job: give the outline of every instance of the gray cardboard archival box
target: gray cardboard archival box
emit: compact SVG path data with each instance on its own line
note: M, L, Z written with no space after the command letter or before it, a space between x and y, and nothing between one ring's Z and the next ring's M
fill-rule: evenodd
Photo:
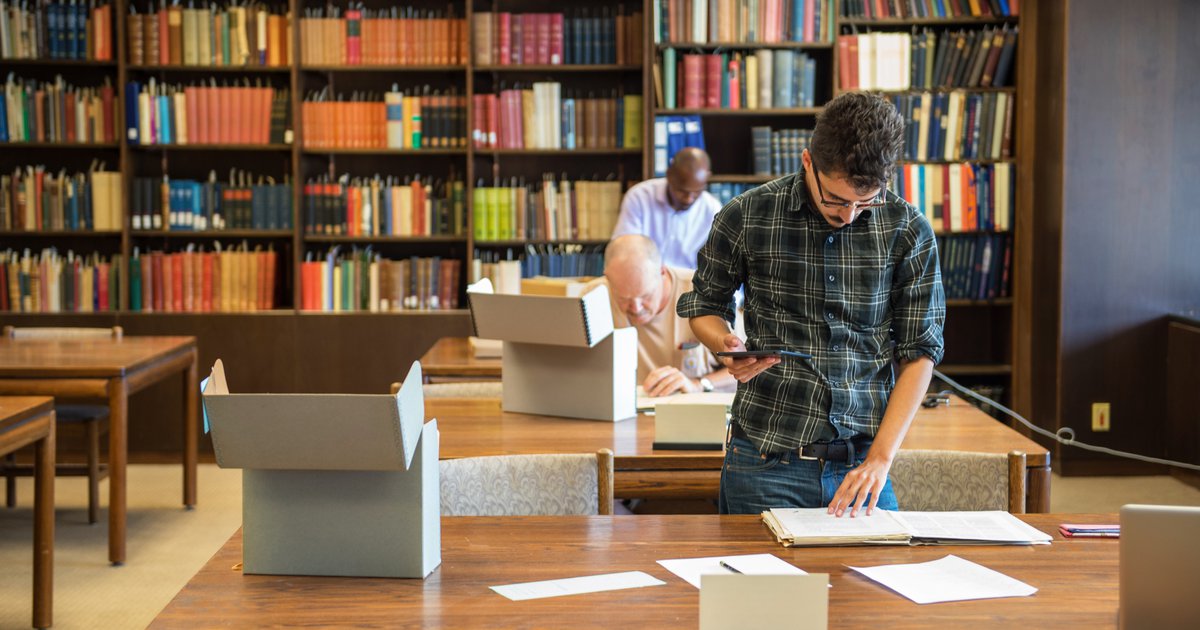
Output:
M707 392L690 394L679 394L658 401L655 407L655 431L653 448L659 450L721 450L724 446L730 409L734 396L731 392Z
M425 424L420 364L415 362L397 395L295 394L230 394L221 362L217 360L203 392L202 403L209 422L218 466L243 469L243 561L246 574L263 574L423 578L440 564L440 515L439 446L436 419Z
M469 293L469 300L475 332L478 337L503 340L502 384L503 388L502 408L506 411L606 421L618 421L636 416L637 332L634 328L614 329L608 291L599 287L581 297Z

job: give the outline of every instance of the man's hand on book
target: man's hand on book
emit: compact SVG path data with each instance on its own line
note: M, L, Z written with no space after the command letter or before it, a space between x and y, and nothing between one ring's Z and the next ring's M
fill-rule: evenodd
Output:
M891 463L872 459L869 455L863 463L847 473L828 506L828 512L841 518L848 508L853 519L866 504L865 515L870 516L877 503L879 495L886 483Z

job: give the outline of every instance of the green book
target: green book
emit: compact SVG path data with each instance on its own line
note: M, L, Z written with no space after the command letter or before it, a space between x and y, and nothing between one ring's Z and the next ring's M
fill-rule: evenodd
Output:
M677 69L676 52L674 48L666 48L663 53L663 90L665 109L676 109L676 92L677 82L676 75Z
M514 239L515 225L511 218L512 210L513 206L512 201L512 189L507 187L496 188L496 203L495 210L497 214L497 238L504 239Z

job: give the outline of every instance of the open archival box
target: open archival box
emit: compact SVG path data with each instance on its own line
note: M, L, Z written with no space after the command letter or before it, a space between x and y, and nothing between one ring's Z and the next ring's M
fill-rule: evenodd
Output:
M1052 537L1003 511L971 511L927 512L874 510L869 517L860 512L856 517L828 515L826 508L776 508L762 513L763 520L783 546L822 546L887 544L900 545L967 544L991 545L1004 544L1018 545L1049 544Z

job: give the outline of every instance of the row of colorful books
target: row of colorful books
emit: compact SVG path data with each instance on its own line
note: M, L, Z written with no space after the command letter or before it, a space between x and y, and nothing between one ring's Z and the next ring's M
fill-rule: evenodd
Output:
M44 58L53 59L111 61L113 57L112 35L113 7L112 3L98 4L94 0L63 2L0 0L0 59L31 59Z
M686 147L706 148L702 120L699 115L660 115L655 117L654 129L654 177L664 177L677 152Z
M806 54L784 49L762 49L752 53L684 54L677 60L674 48L663 51L662 62L663 79L659 88L665 108L758 109L813 107L817 98L816 61Z
M768 126L756 126L751 128L752 162L752 171L755 175L772 176L783 176L799 171L801 167L801 154L808 145L812 136L812 130L798 129L773 129Z
M139 13L136 0L130 2L131 11L127 18L126 34L130 60L133 65L244 66L286 66L291 64L292 54L290 47L290 16L281 9L272 10L263 3L232 4L223 7L214 2L202 3L197 7L191 2L186 5L161 3L156 10L155 2L147 2L146 13Z
M152 77L148 82L131 81L126 85L125 120L129 143L140 145L250 144L284 143L289 140L288 128L290 105L287 89L261 85L261 80L254 85L215 85L215 80L209 85L160 84Z
M527 244L523 249L502 252L493 250L475 250L472 262L473 279L490 278L494 287L498 285L501 262L515 260L519 262L521 278L530 278L538 276L565 277L602 276L604 269L604 245L589 245L565 243Z
M892 191L922 210L936 232L1003 231L1011 230L1015 199L1015 179L1013 163L981 164L956 164L905 164L897 168L896 176L891 184Z
M937 237L945 298L980 300L1010 297L1012 257L1012 238L1010 234L951 234Z
M568 13L534 13L478 12L473 15L473 26L477 43L473 60L477 66L548 65L641 64L643 15L639 10L626 15L613 15L609 7L595 9L575 9Z
M526 183L523 178L513 178L506 186L498 185L486 188L481 180L473 192L474 237L481 241L528 239L532 240L607 239L612 233L618 213L623 189L620 181L573 181L557 178L552 174L544 174L540 182Z
M838 36L838 79L841 90L871 90L894 91L957 87L980 88L1010 86L1013 80L1018 27L1006 24L1001 27L985 27L981 29L933 32L927 29L915 34L888 32L844 35Z
M833 0L654 0L654 22L652 30L656 43L741 43L818 42L832 40L835 13Z
M0 231L55 231L59 230L118 231L122 228L123 197L121 173L99 170L103 165L94 161L91 171L68 174L65 169L57 173L49 172L42 165L18 167L10 174L0 175Z
M531 89L506 89L497 94L478 94L474 96L472 140L476 148L524 149L553 149L640 148L643 142L641 125L643 106L641 95L632 94L621 96L583 97L569 89L564 97L559 83L534 83Z
M439 257L392 260L383 257L370 249L341 252L336 246L323 256L310 254L302 264L301 310L335 312L388 312L406 310L437 310L458 308L462 261Z
M117 142L117 107L114 90L106 78L99 87L79 87L66 83L60 75L50 82L18 78L10 72L4 84L3 95L0 99L0 142L110 143Z
M314 7L305 9L300 21L301 60L304 65L461 65L466 63L467 36L465 19L455 17L452 6L446 11L416 9L411 6L370 9L351 3L347 9Z
M34 313L59 312L92 312L115 311L119 307L121 255L103 256L97 253L87 256L79 256L69 250L64 256L52 247L33 253L27 248L22 251L8 249L0 254L0 311Z
M950 161L979 159L996 160L1012 157L1012 132L1016 97L1007 93L970 93L955 91L947 93L930 93L895 95L891 99L907 122L904 159L917 161L938 160Z
M466 98L453 90L445 94L425 88L423 95L401 92L393 85L393 90L384 94L381 101L378 95L352 94L348 99L334 98L327 92L310 95L302 105L302 127L304 148L316 149L359 148L397 149L460 148L466 147Z
M239 312L271 310L275 308L277 267L280 261L273 249L257 245L252 249L245 243L232 248L222 248L220 243L214 243L214 251L205 251L191 243L182 251L172 253L154 251L142 254L136 247L130 259L130 310L136 312Z
M131 225L134 230L194 231L236 229L271 230L290 230L292 226L292 187L290 183L276 184L273 178L259 176L255 178L247 173L231 171L229 182L219 182L214 170L205 181L151 177L134 177L131 210Z
M906 0L902 2L875 0L842 0L842 16L848 18L885 19L892 18L917 18L921 19L938 18L969 17L1016 16L1019 12L1019 0Z
M464 181L452 175L449 181L428 176L376 176L352 178L346 174L334 182L326 178L308 180L304 187L305 232L309 234L362 236L423 236L460 235L464 233L466 196Z

